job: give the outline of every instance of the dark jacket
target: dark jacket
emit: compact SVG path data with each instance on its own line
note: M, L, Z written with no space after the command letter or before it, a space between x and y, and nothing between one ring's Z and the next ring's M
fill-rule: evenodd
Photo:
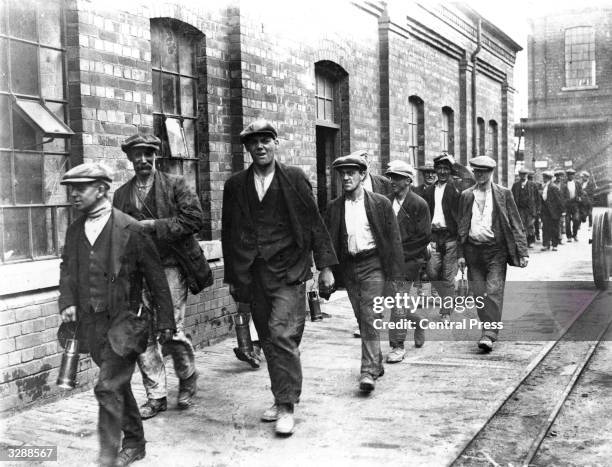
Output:
M494 219L496 215L500 223L503 239L495 239L499 242L503 242L507 250L507 263L513 266L520 266L520 257L529 257L525 232L520 217L519 213L510 190L492 182L493 213ZM460 198L459 207L458 239L457 246L457 257L463 257L463 247L468 238L471 222L474 199L474 186L463 191Z
M143 233L142 229L134 219L114 208L109 220L112 224L108 279L109 295L109 326L107 332L127 314L136 312L141 302L142 279L144 277L151 292L157 316L157 329L176 329L172 301L165 274L159 255L150 237ZM80 279L78 267L77 248L78 239L84 228L85 216L81 216L68 227L60 266L59 309L63 310L70 306L79 306L78 285ZM123 337L123 344L128 345L133 341L138 341L140 336L135 335L133 330L122 326L122 329L116 329ZM77 310L78 321L87 321L93 315L83 310ZM121 348L112 348L115 352L121 355L127 353Z
M208 263L194 235L203 228L203 214L198 197L187 185L183 177L162 172L157 170L154 177L155 212L155 231L153 235L154 241L160 245L161 250L166 244L175 251L175 258L186 276L190 289L193 293L195 288L191 285L195 280L193 271L208 270ZM114 195L113 206L131 215L128 209L131 203L131 196L136 180L134 176L130 181L118 188ZM152 218L153 216L148 215L145 208L145 218ZM176 256L180 256L180 262Z
M560 219L564 209L563 201L561 195L559 188L553 183L549 183L547 193L547 198L545 201L543 198L543 193L541 196L541 213L542 217L547 217L551 219L556 220Z
M316 266L319 270L337 264L337 259L327 230L319 213L312 191L311 185L303 171L296 167L287 166L276 161L276 174L282 195L286 204L297 249L292 261L293 265L286 271L286 283L304 282L312 277L311 269L313 253ZM222 244L224 259L224 281L242 290L251 283L250 268L257 254L257 235L254 221L249 207L247 185L248 177L253 177L253 168L251 167L234 175L226 181L224 186L222 216Z
M575 184L575 197L570 200L570 194L568 186L569 181L564 182L561 186L562 196L565 200L567 209L568 203L581 203L583 194L582 191L582 182L576 181L577 180L572 180Z
M442 200L442 208L447 228L451 236L455 236L457 232L458 206L460 195L453 182L449 180L445 187ZM435 206L435 188L437 184L436 183L424 189L422 196L428 204L431 218L433 219Z
M401 237L395 214L388 198L382 195L364 190L364 203L369 224L372 231L386 280L403 280L404 262L403 255L398 254L402 249ZM328 203L325 215L325 222L329 230L334 250L337 252L340 262L339 266L334 271L334 276L338 285L344 284L342 271L346 257L347 236L345 222L345 197L341 196Z
M400 232L405 261L417 258L423 258L426 254L427 246L430 241L431 233L431 221L428 204L422 198L409 190L396 217ZM390 194L389 199L393 203L394 196Z
M538 198L539 196L538 189L534 182L527 180L526 183L525 188L522 188L522 183L519 179L513 185L511 189L514 200L517 205L517 207L521 207L519 201L523 195L527 205L522 207L528 209L529 213L534 216L536 215L538 208Z
M378 175L373 174L369 174L372 184L372 192L384 195L388 195L392 194L392 189L390 180L386 177Z

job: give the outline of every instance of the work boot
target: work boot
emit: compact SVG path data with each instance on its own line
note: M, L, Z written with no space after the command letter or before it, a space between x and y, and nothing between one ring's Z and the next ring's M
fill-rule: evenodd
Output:
M277 435L282 436L290 436L294 431L295 424L293 412L293 408L287 404L278 404L278 419L276 420L275 431Z
M192 375L186 379L181 379L179 382L178 407L181 409L185 409L189 407L192 401L192 397L196 394L197 390L197 370Z
M394 347L387 356L386 362L391 364L393 363L397 363L401 362L404 358L406 353L404 348L400 347Z
M414 343L416 348L420 348L424 345L425 341L425 336L424 329L421 325L419 320L415 328L414 335Z
M144 458L146 454L144 445L139 447L128 447L122 448L117 458L115 465L117 467L124 467L129 465L136 461L140 460Z
M487 353L491 352L493 349L493 341L490 337L486 336L482 336L478 343L478 347Z
M365 373L360 376L359 385L360 392L369 393L375 389L375 380L369 374Z
M269 422L276 421L279 419L279 408L278 404L275 403L269 408L264 411L261 417L261 420L265 422Z
M149 419L155 416L159 413L167 410L167 401L166 397L158 399L149 399L139 408L141 418L144 420Z

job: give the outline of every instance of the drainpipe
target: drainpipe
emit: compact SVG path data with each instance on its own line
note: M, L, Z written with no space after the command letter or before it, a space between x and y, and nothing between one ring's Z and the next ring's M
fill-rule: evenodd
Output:
M481 50L481 30L482 26L481 22L481 18L478 18L477 29L477 44L476 48L472 53L470 57L472 64L472 78L471 89L472 111L472 157L476 157L478 155L477 140L477 120L476 97L476 86L477 64L477 56Z

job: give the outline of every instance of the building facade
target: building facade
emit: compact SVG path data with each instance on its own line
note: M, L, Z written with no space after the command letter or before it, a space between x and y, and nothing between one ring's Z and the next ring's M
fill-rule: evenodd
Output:
M612 38L610 34L612 23L612 8L599 7L587 9L577 7L572 10L551 12L531 20L531 32L528 42L528 86L529 92L528 119L523 119L520 126L524 132L525 142L525 164L529 167L533 165L543 168L573 168L577 170L587 170L593 175L601 191L609 190L612 172L612 120L610 116L612 108Z
M115 171L113 190L134 174L119 145L137 131L156 134L164 141L160 169L183 174L200 197L207 221L199 239L215 274L215 286L189 299L186 326L197 347L231 333L234 305L222 280L223 262L219 240L223 183L236 171L243 169L250 161L239 141L240 130L258 116L272 120L279 127L280 161L301 167L310 179L321 210L340 191L329 166L334 158L362 148L370 151L372 171L381 174L389 160L400 158L419 165L445 151L464 163L474 155L487 154L498 160L497 181L510 185L514 162L510 147L513 116L513 66L519 45L468 7L412 2L323 2L214 2L210 1L132 2L111 10L102 3L79 0L0 0L0 370L0 411L24 406L37 399L58 396L55 380L61 357L56 339L59 262L66 227L74 217L65 188L58 184L64 171L81 162L101 161ZM79 380L84 388L93 380L95 369L88 357L81 358Z

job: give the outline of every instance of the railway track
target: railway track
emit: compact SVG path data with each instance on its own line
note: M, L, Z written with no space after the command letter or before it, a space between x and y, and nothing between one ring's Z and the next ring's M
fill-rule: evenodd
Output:
M612 323L609 311L609 300L598 294L589 302L566 328L558 340L547 345L533 363L526 370L520 382L508 391L507 396L498 407L465 446L460 455L450 465L454 467L462 466L530 466L551 427L577 383L606 332Z

